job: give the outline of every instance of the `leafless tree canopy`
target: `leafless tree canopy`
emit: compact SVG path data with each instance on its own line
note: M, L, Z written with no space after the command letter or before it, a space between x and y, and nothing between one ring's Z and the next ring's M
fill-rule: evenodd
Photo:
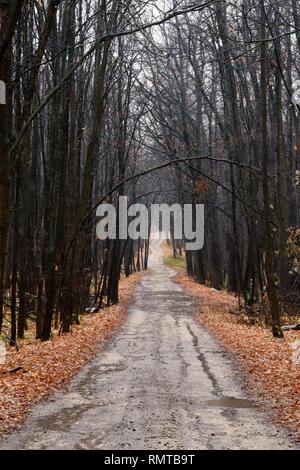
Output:
M132 0L0 0L0 75L1 85L0 128L0 324L9 333L12 343L23 337L27 319L35 318L37 339L48 340L54 325L66 333L87 307L97 309L118 301L119 276L147 268L149 241L97 240L95 208L100 201L117 203L119 195L127 195L131 202L142 202L148 205L155 202L206 204L206 239L204 251L186 253L188 273L199 282L239 293L248 307L268 296L273 334L281 337L280 314L281 298L299 291L299 233L300 81L300 8L298 0L154 0L150 1ZM184 248L184 241L174 244L174 255Z

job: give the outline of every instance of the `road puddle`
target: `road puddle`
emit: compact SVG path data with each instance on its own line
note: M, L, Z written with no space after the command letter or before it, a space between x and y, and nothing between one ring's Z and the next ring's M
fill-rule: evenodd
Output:
M245 408L243 409L255 408L255 404L251 401L247 399L240 399L233 397L223 397L223 398L212 400L207 401L203 402L203 405L208 407L227 408Z

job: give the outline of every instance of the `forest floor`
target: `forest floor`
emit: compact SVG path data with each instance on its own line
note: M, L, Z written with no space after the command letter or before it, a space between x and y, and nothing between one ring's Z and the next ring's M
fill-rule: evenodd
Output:
M245 372L244 381L247 389L271 414L273 421L288 428L291 435L300 442L300 335L299 331L286 332L284 340L274 339L271 332L264 328L254 325L240 324L237 316L229 312L232 308L237 307L237 299L233 296L224 292L220 292L198 284L184 277L178 277L177 281L195 296L198 302L198 321L211 331L226 350L234 354Z
M110 339L126 318L127 309L137 282L141 279L142 274L135 274L129 278L121 280L120 289L120 303L102 310L98 313L85 315L82 316L80 325L72 326L72 333L61 335L55 334L51 341L43 343L35 340L34 335L35 330L34 324L29 323L25 339L20 344L20 348L18 352L13 348L8 349L5 363L0 366L0 436L9 433L21 425L33 405L43 398L51 394L54 390L66 386L70 380Z
M197 320L213 334L224 348L235 355L244 372L243 377L246 388L253 397L262 404L265 409L269 411L272 419L277 424L285 426L290 432L291 436L300 442L300 331L286 331L284 340L274 339L270 330L261 326L246 324L245 314L237 314L239 310L237 297L224 291L218 291L197 283L187 277L186 270L182 268L182 260L179 256L178 260L172 261L172 266L177 269L176 281L195 297L198 307ZM170 265L170 250L164 246L165 258L165 264Z
M176 272L164 264L161 247L154 244L150 259L150 268L136 288L126 319L116 336L74 378L66 390L57 392L48 399L34 407L22 429L0 442L0 449L104 449L108 450L129 449L196 449L293 449L298 448L283 427L272 424L255 399L245 393L241 380L241 370L230 352L226 351L209 331L196 320L197 302L191 292L173 281Z

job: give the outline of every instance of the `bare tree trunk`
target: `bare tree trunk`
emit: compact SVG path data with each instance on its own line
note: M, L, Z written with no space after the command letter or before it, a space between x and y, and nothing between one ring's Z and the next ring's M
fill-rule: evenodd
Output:
M5 284L5 271L9 226L9 204L10 182L10 173L9 136L10 106L7 94L7 87L10 80L11 52L11 45L12 35L10 41L5 50L0 62L0 83L1 87L0 106L0 192L0 331L1 331L3 316L3 307ZM7 25L11 20L10 15L9 2L1 1L0 4L0 42L5 41L5 34Z
M265 269L267 281L267 291L270 304L273 336L278 338L282 338L283 334L280 321L280 311L276 288L273 265L272 236L272 231L270 209L269 180L268 181L269 161L268 139L267 122L267 75L266 58L267 54L266 31L265 24L266 18L265 11L264 0L261 0L261 27L262 31L261 36L262 41L261 50L261 128L262 150L263 193L264 205L265 240Z

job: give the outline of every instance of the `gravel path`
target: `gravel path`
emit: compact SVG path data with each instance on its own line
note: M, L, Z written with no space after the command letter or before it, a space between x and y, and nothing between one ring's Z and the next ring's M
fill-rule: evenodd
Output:
M230 355L224 351L212 336L194 320L195 308L192 297L172 281L173 271L163 265L161 249L155 241L151 261L151 268L138 287L126 322L118 334L105 351L100 352L75 378L66 391L56 393L49 399L35 406L23 428L5 440L0 441L0 449L104 449L108 450L131 449L173 450L188 449L285 449L294 448L285 430L273 426L253 402L248 400L240 386L239 373Z

